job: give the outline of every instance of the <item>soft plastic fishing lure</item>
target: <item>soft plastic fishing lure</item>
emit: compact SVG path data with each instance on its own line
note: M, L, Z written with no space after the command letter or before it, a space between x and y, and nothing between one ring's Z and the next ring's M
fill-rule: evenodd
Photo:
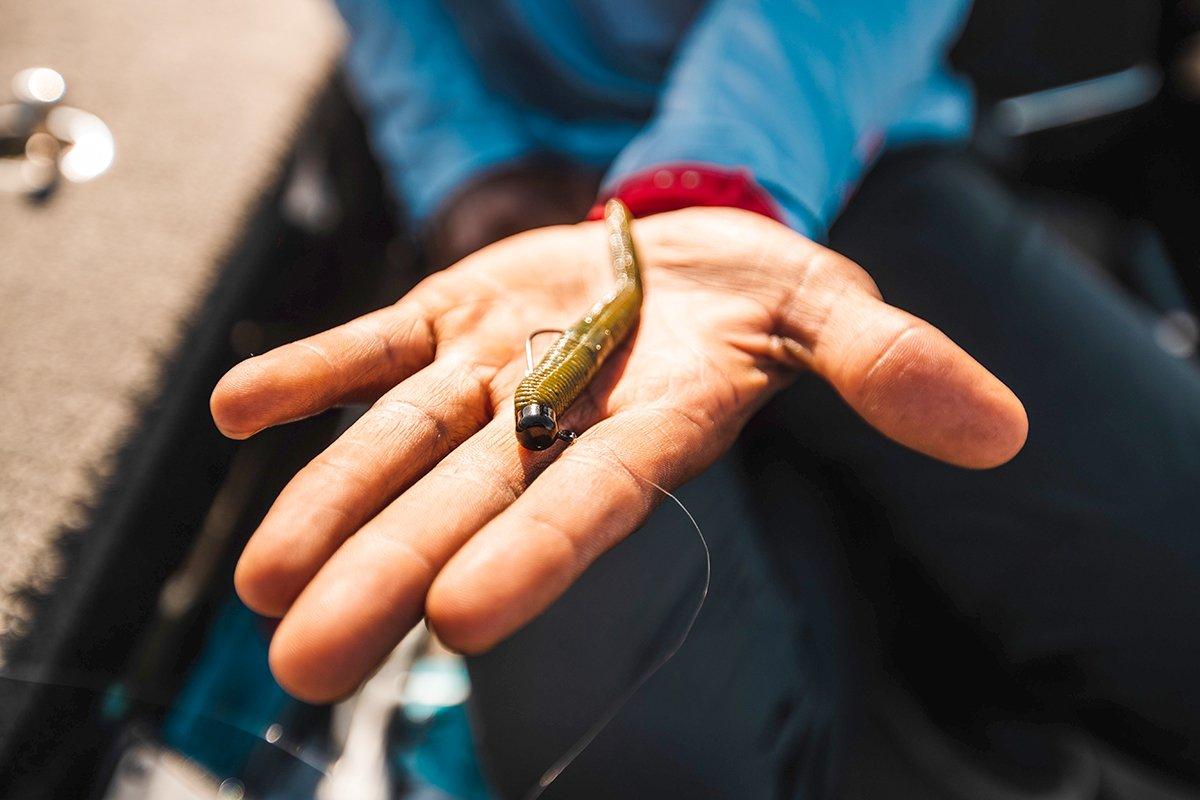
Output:
M556 439L571 441L575 435L572 431L558 431L558 421L597 373L604 362L622 343L638 320L642 299L642 282L630 228L630 211L619 199L607 201L604 215L611 259L616 280L614 288L592 307L583 318L565 330L536 365L532 365L531 341L534 336L547 331L534 331L527 342L526 351L530 369L516 390L515 399L516 430L518 441L527 449L540 451L550 447Z

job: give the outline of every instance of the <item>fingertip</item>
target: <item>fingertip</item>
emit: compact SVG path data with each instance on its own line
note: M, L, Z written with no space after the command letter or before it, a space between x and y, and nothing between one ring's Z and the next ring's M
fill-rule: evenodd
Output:
M271 643L270 663L277 680L290 694L310 702L329 702L351 693L376 668L419 620L424 589L429 582L422 560L407 549L387 547L381 552L380 544L390 541L361 532L331 558L291 604Z
M1006 463L1016 456L1024 447L1028 439L1030 425L1027 410L1017 395L1009 390L1012 401L1011 406L1011 422L1007 449L1001 451L1004 455L997 465Z
M1029 428L1029 420L1024 406L1016 395L1004 384L988 373L995 382L994 393L990 401L991 408L982 413L985 418L989 417L994 421L990 429L984 429L975 447L967 451L960 466L975 469L989 469L1001 466L1014 458L1023 448L1027 440Z
M525 518L509 517L495 520L469 540L442 569L429 587L425 600L425 615L431 627L447 647L464 654L477 655L487 651L520 629L553 603L570 584L579 567L578 553L568 539L557 533L550 534L543 525Z
M982 470L1000 466L1014 458L1024 446L1028 432L1028 418L1022 402L1009 387L937 329L926 325L928 344L921 346L928 353L929 363L925 369L919 366L910 368L906 374L896 380L893 390L899 397L896 404L901 409L921 403L923 413L913 412L911 418L919 424L905 431L903 435L913 438L912 446L944 461L964 468Z
M875 320L876 325L864 327L854 344L843 349L844 357L832 375L835 385L851 405L875 428L899 443L953 465L973 469L989 469L1010 461L1022 449L1028 433L1028 419L1023 405L1014 392L937 328L897 310L889 309Z
M276 631L269 648L268 660L271 671L277 683L290 695L304 702L315 704L326 704L335 702L351 694L359 684L356 673L350 673L340 665L337 659L318 659L312 657L311 646L299 641L285 618Z
M444 579L440 577L432 584L426 599L425 614L428 625L441 642L452 651L465 655L479 655L486 652L496 645L503 637L496 629L496 616L483 607L477 598L477 589L463 588L459 580L452 575Z
M250 552L250 544L238 562L234 574L234 588L244 605L256 613L269 618L282 618L294 599L294 594L282 591L280 576L268 566L274 562L261 560Z
M247 439L262 429L254 409L255 389L255 380L250 362L243 362L229 371L219 380L210 397L210 412L219 431L228 438L239 440Z
M933 379L923 379L919 369L909 375L909 386L897 385L893 390L902 398L896 402L899 408L923 402L923 413L912 413L912 419L919 422L915 428L906 428L897 438L943 461L969 469L990 469L1001 465L1014 458L1023 446L1028 432L1028 420L1022 403L1006 385L946 339L946 344L957 352L944 358L953 364L944 370L936 369L938 383ZM903 397L923 396L905 404Z

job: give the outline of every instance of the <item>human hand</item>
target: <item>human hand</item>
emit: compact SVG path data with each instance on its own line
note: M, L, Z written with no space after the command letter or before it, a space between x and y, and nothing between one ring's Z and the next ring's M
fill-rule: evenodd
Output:
M525 369L523 345L530 330L573 323L612 283L601 222L534 230L500 242L425 280L397 303L326 332L248 360L225 375L211 398L214 417L222 432L237 438L347 402L375 400L370 410L288 484L248 544L236 571L237 589L250 608L282 619L271 647L271 665L282 686L303 699L325 702L350 692L423 615L447 645L471 653L486 650L543 611L600 554L638 527L658 499L648 480L671 489L700 472L729 447L750 415L801 368L818 372L876 429L905 445L951 463L982 469L1009 460L1024 443L1027 423L1021 403L1006 387L932 326L881 301L870 277L854 263L761 216L732 209L689 209L636 220L633 231L646 287L640 325L560 423L582 433L576 442L537 453L522 449L515 438L511 395Z

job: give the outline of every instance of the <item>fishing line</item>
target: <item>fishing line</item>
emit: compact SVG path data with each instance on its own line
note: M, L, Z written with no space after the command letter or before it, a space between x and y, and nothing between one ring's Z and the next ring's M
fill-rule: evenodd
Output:
M630 471L635 477L651 486L675 503L684 513L695 531L704 554L704 580L697 602L682 632L651 665L647 668L610 704L592 726L559 758L548 768L524 796L524 800L536 800L593 742L648 680L673 659L686 642L705 604L711 584L712 566L710 548L699 524L686 506L677 496L653 481Z

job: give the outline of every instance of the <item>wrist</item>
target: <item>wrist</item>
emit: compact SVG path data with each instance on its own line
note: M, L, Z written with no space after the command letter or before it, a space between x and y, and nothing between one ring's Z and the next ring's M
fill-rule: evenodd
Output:
M602 194L588 215L588 219L601 219L605 201L614 197L622 199L636 218L691 207L731 207L753 212L779 222L783 222L783 215L776 201L754 179L749 170L728 168L700 162L682 162L657 166L628 176Z

